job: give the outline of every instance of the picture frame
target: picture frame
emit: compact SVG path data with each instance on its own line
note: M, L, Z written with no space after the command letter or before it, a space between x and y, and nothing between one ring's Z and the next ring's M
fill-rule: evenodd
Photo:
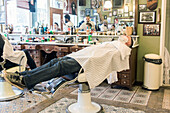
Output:
M85 16L89 15L90 17L91 15L91 8L86 8L85 11Z
M122 8L124 5L124 0L113 0L113 7L116 8Z
M156 22L156 11L141 11L140 13L139 11L138 22L140 24L155 24Z
M85 10L81 10L80 13L81 18L83 16L85 16Z
M106 1L110 1L108 0L103 0L103 12L108 12L112 11L112 8L105 8L104 5ZM112 4L112 0L110 0L111 2Z
M118 14L123 14L124 10L125 9L117 9Z
M161 25L159 24L144 24L143 27L143 36L160 36L160 29Z
M104 15L104 19L107 19L107 15Z
M79 6L86 6L86 0L79 0Z
M117 10L113 10L113 16L117 16Z
M147 5L145 4L139 4L138 7L138 11L146 11L147 9Z

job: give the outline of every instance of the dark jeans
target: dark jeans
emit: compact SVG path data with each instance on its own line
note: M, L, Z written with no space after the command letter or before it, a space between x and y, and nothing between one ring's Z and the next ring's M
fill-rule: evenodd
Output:
M49 80L56 77L60 77L66 75L75 73L79 72L79 71L81 68L80 64L74 59L69 57L65 57L61 58L56 58L45 64L41 66L30 71L26 71L19 73L22 75L24 75L24 82L27 88L30 89L32 88L37 84L41 82Z
M36 65L34 61L27 50L22 50L25 52L27 59L27 63L31 69L37 68L36 67ZM19 66L19 64L14 63L8 60L6 60L6 62L4 66L6 69L13 68L11 67ZM2 67L0 65L0 71L2 71Z

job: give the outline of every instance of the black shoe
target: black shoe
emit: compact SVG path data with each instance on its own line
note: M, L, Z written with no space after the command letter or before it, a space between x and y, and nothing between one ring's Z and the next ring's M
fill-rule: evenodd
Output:
M23 76L16 73L6 72L4 76L4 78L7 82L16 87L22 90L26 87L25 86L22 82Z
M60 86L66 82L67 82L67 80L61 77L57 79L52 81L51 83L46 85L46 89L52 93L54 93Z

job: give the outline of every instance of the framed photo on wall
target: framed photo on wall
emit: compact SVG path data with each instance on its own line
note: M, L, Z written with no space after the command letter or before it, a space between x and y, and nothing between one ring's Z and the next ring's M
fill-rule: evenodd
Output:
M156 11L141 11L143 12L139 12L138 23L141 24L146 24L144 23L148 24L146 23L150 24L153 23L151 24L156 23Z
M86 8L85 11L85 16L89 15L90 17L91 15L91 8Z
M145 4L140 4L138 7L138 11L146 11L147 9L147 5Z
M80 16L85 16L85 10L81 10L80 12Z
M115 10L113 10L113 16L117 16L117 9Z
M160 36L160 24L144 24L143 27L143 36Z
M122 8L124 5L124 0L113 0L113 8Z

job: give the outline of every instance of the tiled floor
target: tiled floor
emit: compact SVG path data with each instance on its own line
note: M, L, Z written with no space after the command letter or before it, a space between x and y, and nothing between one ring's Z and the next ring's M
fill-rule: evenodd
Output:
M91 90L91 95L92 97L102 99L115 101L129 103L135 104L144 105L146 106L148 102L149 96L150 98L151 91L147 91L142 89L143 88L136 86L137 87L133 87L132 91L121 89L113 89L109 86L105 87L107 86L100 86L96 87L97 88ZM77 95L78 89L77 89L70 94L72 94Z
M164 90L164 95L162 108L169 109L170 111L170 90Z
M39 113L66 113L66 109L67 105L71 104L72 103L76 102L76 100L74 99L63 98L61 99L55 103L46 108ZM118 107L110 106L102 104L102 105L104 109L104 113L146 113L143 111L130 109L122 108L123 107Z
M0 113L20 113L26 110L31 107L32 107L45 100L45 97L42 96L38 94L26 92L23 96L14 100L10 101L8 101L0 102Z

